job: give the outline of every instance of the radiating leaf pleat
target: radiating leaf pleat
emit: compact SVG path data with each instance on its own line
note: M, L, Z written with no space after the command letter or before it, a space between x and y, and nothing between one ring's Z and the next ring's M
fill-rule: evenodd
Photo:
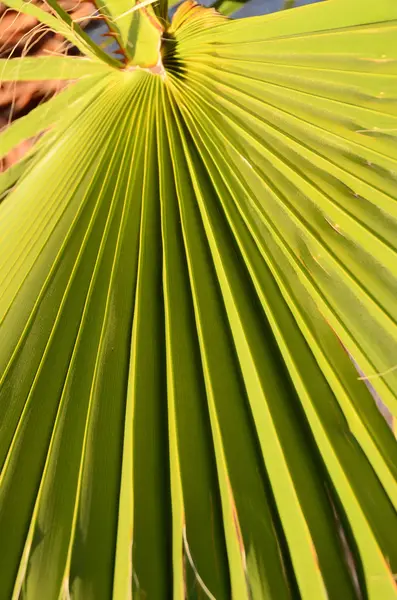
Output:
M216 464L224 526L225 541L230 568L231 594L246 599L247 593L244 572L244 557L234 516L234 500L230 483L224 444L222 438L216 399L220 397L228 398L231 403L244 392L236 370L235 357L229 343L228 334L224 327L221 300L213 272L209 271L210 257L205 235L197 209L194 189L188 179L187 168L178 171L179 186L178 195L182 229L187 258L194 310L205 384L207 408L213 443L214 459ZM173 141L175 164L183 164L183 141L175 137ZM210 330L216 335L210 337Z
M169 540L171 525L169 485L169 464L163 460L167 453L167 422L164 315L161 271L162 263L161 227L156 152L155 102L159 81L150 80L148 125L145 134L145 145L141 155L144 165L142 188L142 210L136 298L133 327L131 352L133 356L132 376L134 410L133 417L133 478L134 512L132 549L133 585L134 595L140 596L164 597L171 586L171 546Z
M178 199L182 202L190 201L185 187L182 182L184 167L177 160L175 143L176 125L168 97L164 91L161 97L165 109L159 108L158 120L159 136L160 194L162 205L162 237L164 248L164 264L163 268L167 347L167 393L169 408L168 414L171 473L171 491L173 507L173 560L178 566L178 572L174 565L175 589L182 593L207 590L216 598L228 598L227 563L224 559L225 546L221 523L220 501L215 468L213 464L213 450L198 337L197 338L187 261L180 222ZM181 582L180 568L188 571L190 566L192 570L192 578ZM174 171L173 177L169 177L169 168ZM200 521L200 527L195 526Z

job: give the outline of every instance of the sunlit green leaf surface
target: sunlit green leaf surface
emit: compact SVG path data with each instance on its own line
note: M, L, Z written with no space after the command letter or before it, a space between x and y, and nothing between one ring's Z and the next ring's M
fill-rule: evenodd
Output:
M103 67L81 77L81 97L71 91L70 106L59 96L25 117L28 133L38 132L42 118L50 134L0 205L0 541L7 546L0 562L0 599L202 599L397 599L397 443L348 357L348 350L393 413L397 415L397 312L395 299L397 290L397 6L394 1L330 0L321 4L236 22L189 2L179 8L169 30L163 35L162 62L153 69ZM6 144L20 142L22 129L15 124ZM46 79L46 64L34 68L37 79Z

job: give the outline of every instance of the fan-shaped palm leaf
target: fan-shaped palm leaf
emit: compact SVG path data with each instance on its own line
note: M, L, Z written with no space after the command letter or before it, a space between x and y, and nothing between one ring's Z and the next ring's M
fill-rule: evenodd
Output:
M391 410L396 414L397 268L397 6L393 0L330 0L323 4L243 21L232 21L187 1L162 35L162 54L145 69L106 59L75 29L90 58L57 57L64 78L82 80L23 119L0 137L7 151L27 131L29 136L48 128L33 155L1 190L14 186L0 206L0 460L2 465L0 500L0 598L54 599L163 598L345 599L395 600L397 560L397 450L395 441L345 352L344 346L368 376ZM53 77L52 58L0 65L12 77ZM111 2L109 14L116 23L117 2ZM146 39L158 51L152 14L153 34Z

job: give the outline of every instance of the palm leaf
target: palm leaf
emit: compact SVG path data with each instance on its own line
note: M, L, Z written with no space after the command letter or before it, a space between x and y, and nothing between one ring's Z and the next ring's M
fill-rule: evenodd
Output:
M98 0L97 4L106 16L111 32L124 50L126 57L131 63L145 67L154 65L158 62L161 35L166 16L166 0ZM156 11L160 18L156 17Z
M107 69L82 78L82 102L73 101L67 111L58 96L47 104L64 109L58 120L55 108L46 124L51 133L0 206L0 320L1 324L0 379L0 537L8 546L0 564L0 598L180 598L344 598L396 599L397 453L395 441L345 350L356 360L395 415L397 404L397 372L393 368L397 337L395 298L397 270L396 251L397 7L393 1L330 0L322 4L238 22L188 2L181 6L163 38L162 63L151 69ZM29 133L40 126L38 108L26 120ZM37 78L46 79L46 64L33 68Z
M95 84L98 80L94 75L87 78L83 77L73 85L70 85L49 102L44 102L27 114L19 118L8 126L5 130L0 133L1 154L0 158L5 155L16 146L23 141L43 132L52 126L55 122L59 123L64 116L69 123L72 115L73 106L77 107L77 112L80 113L83 106L87 106L93 99L98 92ZM103 72L106 72L107 68L103 63L98 63L99 67L104 67ZM6 176L5 172L0 177ZM96 64L93 71L97 68ZM39 58L38 62L42 62Z
M39 57L27 57L11 59L0 59L0 77L1 81L25 81L36 80L42 78L48 80L58 79L61 80L68 80L79 79L85 76L91 76L96 73L108 73L109 67L102 62L98 62L77 57L65 56L41 56Z

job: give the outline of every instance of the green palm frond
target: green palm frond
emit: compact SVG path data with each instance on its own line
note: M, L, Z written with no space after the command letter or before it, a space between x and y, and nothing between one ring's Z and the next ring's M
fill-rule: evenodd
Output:
M331 0L317 5L235 22L189 1L182 5L162 38L161 61L137 69L134 56L126 66L104 63L90 50L90 60L65 57L60 60L69 77L75 63L77 83L0 134L4 149L46 129L33 156L0 191L12 188L0 205L0 539L5 546L0 563L0 599L144 599L186 598L302 600L341 599L395 600L397 596L397 445L348 355L353 357L393 413L397 415L397 315L395 299L397 288L397 6L393 0ZM39 80L50 76L46 60L4 66L21 78L32 71ZM158 51L155 36L145 38Z
M167 0L97 0L97 4L107 17L107 21L114 36L124 51L126 57L131 63L144 67L156 64L161 43L161 35L165 25L167 10Z
M38 57L26 57L11 59L0 59L0 80L4 82L7 81L29 81L41 79L46 80L68 80L79 79L85 76L91 76L96 73L104 73L108 72L108 66L102 62L89 60L85 58L65 56L42 56Z

